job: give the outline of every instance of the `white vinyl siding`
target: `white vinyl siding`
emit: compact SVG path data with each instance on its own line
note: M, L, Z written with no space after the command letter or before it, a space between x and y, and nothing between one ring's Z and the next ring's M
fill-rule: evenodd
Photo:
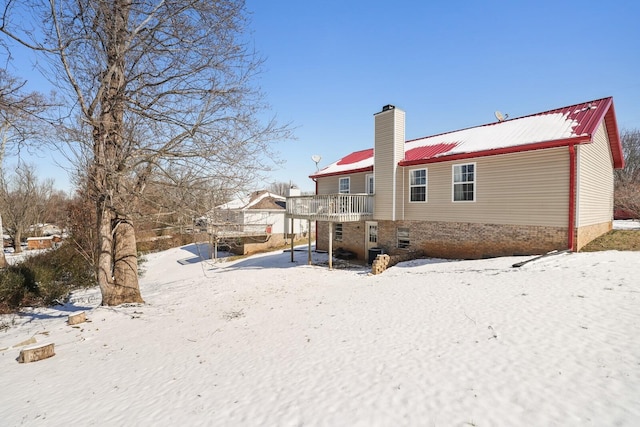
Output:
M329 177L317 178L317 190L318 194L336 194L339 190L339 179L345 176L333 176ZM352 194L366 193L365 173L349 174L350 182L350 190Z
M452 165L462 164L458 162L441 162L429 164L429 204L408 203L409 197L408 184L404 189L406 202L402 207L404 220L416 220L521 225L533 225L566 227L568 223L569 163L569 152L567 147L557 148L475 158L476 170L482 172L475 178L475 203L461 203L452 201ZM408 168L404 173L408 182Z
M402 188L402 177L396 175L397 164L404 158L405 130L404 112L397 108L390 111L382 112L375 115L374 148L375 187L374 219L389 220L396 219L396 214L399 210L398 206L402 203L402 194L397 191L397 187Z
M427 169L416 169L409 172L409 191L410 195L409 200L411 202L427 202L427 192L428 180Z
M593 143L576 145L577 161L577 225L579 227L611 221L613 213L613 197L614 183L613 162L608 138L604 121L594 134Z

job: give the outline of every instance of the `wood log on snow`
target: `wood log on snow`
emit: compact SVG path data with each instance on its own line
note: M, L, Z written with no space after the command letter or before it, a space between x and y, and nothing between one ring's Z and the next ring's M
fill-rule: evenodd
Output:
M53 342L48 344L43 344L38 346L30 347L25 348L21 350L18 359L18 363L27 363L42 360L51 357L55 355Z
M86 315L84 311L71 315L68 316L68 322L67 320L68 325L74 325L78 324L83 323L86 321Z

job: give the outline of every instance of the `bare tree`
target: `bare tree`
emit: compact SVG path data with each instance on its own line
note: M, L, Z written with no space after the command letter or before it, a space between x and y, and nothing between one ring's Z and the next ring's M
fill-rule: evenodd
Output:
M34 127L38 114L42 113L47 107L43 96L35 92L25 92L24 87L26 82L17 79L2 68L0 72L0 168L1 170L6 155L19 153L23 143L24 143L35 134ZM0 253L0 268L7 266L3 249ZM0 210L0 236L4 235L2 220L2 213Z
M298 187L296 185L291 182L287 183L288 182L275 182L271 184L270 184L267 190L275 194L281 195L286 197L289 193L290 188L294 187Z
M227 183L204 178L187 170L181 170L171 172L172 179L170 181L161 177L150 181L140 207L140 220L158 229L165 228L177 228L181 230L193 226L194 219L201 216L211 210L215 206L229 201L234 193L241 189L235 188L229 188Z
M87 196L86 186L81 186L77 191L75 195L67 204L66 216L68 220L68 230L70 234L68 238L75 247L77 251L91 266L96 267L98 255L96 232L95 228L96 216L95 206Z
M263 122L259 119L265 108L261 94L253 85L254 76L260 71L261 60L246 42L244 33L247 24L244 0L203 1L199 0L56 0L33 1L5 2L0 29L10 42L17 42L47 57L55 74L48 73L49 80L64 86L77 121L63 121L61 128L67 140L76 142L77 166L86 178L88 195L96 207L96 232L98 243L97 277L104 305L143 301L139 290L133 213L138 211L146 188L152 179L163 176L163 181L179 185L173 171L185 169L198 176L225 183L230 187L241 187L254 180L258 172L265 169L271 158L270 142L288 137L289 130L271 121ZM33 22L25 23L17 17L21 8L31 8ZM36 32L29 26L40 26Z
M36 126L42 114L51 104L46 101L44 96L36 92L29 92L25 90L26 81L20 80L8 73L5 68L0 68L0 162L4 160L5 156L13 154L19 154L21 147L30 139L38 135L39 130Z
M623 130L621 133L621 140L625 161L625 165L623 169L615 171L615 208L628 216L640 218L640 130L636 129L632 130Z
M0 268L2 268L6 267L7 263L6 258L4 254L4 231L2 221L2 216L0 212L0 238L2 241L2 251L0 254Z
M625 158L625 165L623 169L615 171L616 175L616 181L621 182L640 182L640 129L632 129L630 130L622 130L620 134L624 158Z
M14 242L14 248L16 252L21 252L21 240L27 230L32 226L36 226L44 216L52 193L53 181L49 179L39 183L32 166L23 165L15 170L15 174L7 177L4 168L0 176L0 205L5 213L5 223Z

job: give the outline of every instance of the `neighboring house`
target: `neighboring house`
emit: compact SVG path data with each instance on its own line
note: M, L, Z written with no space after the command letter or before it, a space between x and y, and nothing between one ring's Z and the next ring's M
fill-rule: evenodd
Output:
M286 203L286 198L282 196L264 190L252 193L247 197L234 200L218 206L204 218L200 219L207 229L215 244L228 246L232 252L240 254L248 254L284 244L292 238L306 236L308 231L308 221L292 220L285 219ZM289 195L299 195L299 189L292 188Z
M50 236L35 237L31 237L27 238L27 250L40 249L50 249L58 247L62 240L61 236L57 235L48 235Z
M30 233L46 236L55 235L60 235L64 232L61 228L56 225L52 224L45 223L43 224L39 224L30 226L27 231Z
M604 98L527 116L505 120L497 113L498 122L442 134L405 141L405 112L389 104L374 115L375 127L374 148L352 153L310 176L316 181L317 196L288 199L288 216L318 220L317 249L343 248L365 259L372 248L381 248L390 253L414 250L433 257L458 258L479 258L496 256L536 254L558 249L578 250L595 238L612 228L613 202L613 170L625 166L612 98Z

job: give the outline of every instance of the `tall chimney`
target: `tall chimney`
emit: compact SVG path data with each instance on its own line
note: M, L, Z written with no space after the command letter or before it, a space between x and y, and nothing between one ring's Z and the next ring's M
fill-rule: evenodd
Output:
M397 176L398 163L404 159L405 133L405 112L392 105L385 105L380 112L374 115L375 130L374 141L374 169L375 191L374 220L396 220L396 214L397 206L401 206L402 200L402 194L398 189L401 177Z

